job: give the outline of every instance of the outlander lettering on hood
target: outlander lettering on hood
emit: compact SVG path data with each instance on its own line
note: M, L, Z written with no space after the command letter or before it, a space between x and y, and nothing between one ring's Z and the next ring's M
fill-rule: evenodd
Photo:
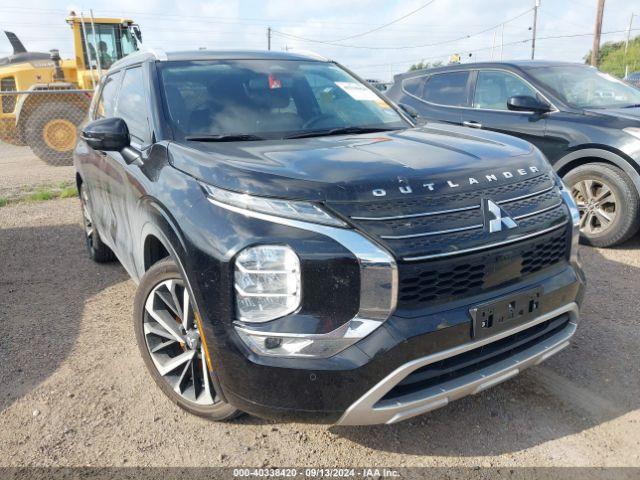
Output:
M400 193L407 194L418 193L418 191L427 191L434 192L442 188L448 188L452 189L459 188L464 181L469 185L474 185L489 182L498 182L503 179L512 179L516 176L525 176L530 174L540 172L539 168L535 166L528 166L530 167L516 169L514 174L512 171L504 171L497 173L488 174L481 177L467 177L463 180L459 179L455 180L446 180L440 183L425 181L415 190L405 179L399 179L399 184L398 189ZM387 190L380 188L376 188L371 191L374 197L383 197L387 195Z

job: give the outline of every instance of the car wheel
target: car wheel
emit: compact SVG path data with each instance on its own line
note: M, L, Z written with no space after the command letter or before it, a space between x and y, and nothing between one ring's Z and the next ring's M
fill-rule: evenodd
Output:
M620 169L601 163L594 163L580 166L569 172L564 178L579 208L581 220L580 224L581 238L584 243L598 247L610 247L621 243L629 239L637 232L640 225L640 198L636 189L630 178Z
M97 263L105 263L114 261L116 258L112 250L101 241L99 233L92 219L86 187L80 183L79 191L79 195L83 220L85 242L90 258Z
M191 297L176 263L170 259L165 259L153 265L144 275L137 289L134 306L134 321L137 343L146 366L160 389L177 405L191 413L217 421L224 421L238 416L241 412L231 405L225 402L216 391L208 365L205 340L199 328Z

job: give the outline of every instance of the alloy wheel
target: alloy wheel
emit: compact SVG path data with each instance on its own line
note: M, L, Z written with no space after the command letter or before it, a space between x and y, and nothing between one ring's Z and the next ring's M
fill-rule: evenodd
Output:
M200 405L214 405L216 397L207 366L204 347L195 319L195 313L191 305L190 296L181 279L172 279L161 282L152 289L145 302L144 331L146 346L155 367L162 378L173 390L185 400Z
M600 180L592 179L587 179L578 182L571 187L571 191L580 213L580 228L582 232L587 235L601 234L607 230L613 223L616 217L618 210L618 203L615 195L610 186Z
M81 197L81 205L83 217L83 221L85 234L87 242L89 247L92 247L93 241L94 232L95 232L92 219L88 207L88 196L85 189L81 187L80 195Z

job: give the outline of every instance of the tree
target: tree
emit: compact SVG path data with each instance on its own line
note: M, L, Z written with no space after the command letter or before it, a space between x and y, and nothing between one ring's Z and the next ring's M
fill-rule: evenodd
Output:
M625 42L607 42L601 47L598 57L598 68L603 71L619 77L623 77L625 72L625 64L629 65L629 72L640 71L640 36L637 36L630 40L625 63ZM591 52L589 51L585 58L585 63L589 63Z
M434 68L439 67L443 65L442 61L439 60L432 63L428 62L422 61L419 62L410 66L409 71L421 70L423 69Z

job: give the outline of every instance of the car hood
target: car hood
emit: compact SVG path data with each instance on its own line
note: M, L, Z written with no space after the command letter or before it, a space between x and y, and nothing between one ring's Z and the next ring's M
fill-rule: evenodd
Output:
M621 108L599 109L592 109L586 110L591 113L613 117L620 119L637 121L640 125L640 108L635 107L633 108Z
M436 124L420 128L371 134L329 136L290 140L239 142L173 142L169 144L169 161L176 168L205 183L225 189L256 195L317 201L348 201L369 200L383 192L386 197L401 196L405 192L430 194L460 192L484 188L492 181L503 183L519 181L523 175L532 176L551 169L542 154L529 143L512 137L491 132L472 132L470 129Z

